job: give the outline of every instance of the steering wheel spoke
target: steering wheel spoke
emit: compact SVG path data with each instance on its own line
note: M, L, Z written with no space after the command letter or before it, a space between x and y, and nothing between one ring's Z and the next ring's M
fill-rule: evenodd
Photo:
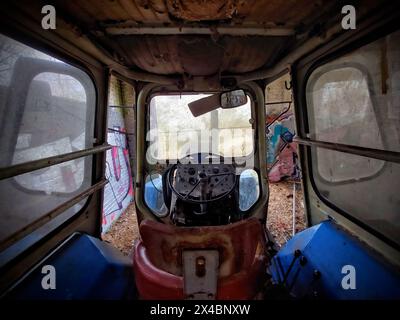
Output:
M227 196L233 192L237 183L237 178L234 165L223 163L223 157L212 154L199 154L195 155L189 155L172 167L169 173L168 178L169 187L178 198L186 202L202 204L219 200ZM210 163L211 157L219 157L219 163ZM187 157L198 160L193 163L190 161L185 161Z

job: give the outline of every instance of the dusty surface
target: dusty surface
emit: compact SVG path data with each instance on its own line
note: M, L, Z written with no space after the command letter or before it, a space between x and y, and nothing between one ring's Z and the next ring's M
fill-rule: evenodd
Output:
M289 182L280 182L278 183L270 184L270 194L267 224L270 231L279 245L284 244L292 235L292 219L293 183ZM119 249L124 255L131 255L134 240L139 237L138 228L135 211L133 202L128 208L114 224L107 233L103 235L103 239ZM303 196L301 189L301 184L296 184L296 232L303 230L305 227Z

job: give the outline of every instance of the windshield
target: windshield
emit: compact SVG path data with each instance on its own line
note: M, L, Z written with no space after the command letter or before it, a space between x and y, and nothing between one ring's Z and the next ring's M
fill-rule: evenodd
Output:
M187 155L201 152L218 154L224 157L234 158L248 156L253 152L254 140L252 125L251 99L249 95L245 105L230 109L217 109L197 117L193 116L188 106L190 102L209 96L205 94L184 94L180 95L161 95L155 96L151 99L149 112L150 118L147 139L149 146L147 152L147 162L160 163L160 160L166 160L181 159Z

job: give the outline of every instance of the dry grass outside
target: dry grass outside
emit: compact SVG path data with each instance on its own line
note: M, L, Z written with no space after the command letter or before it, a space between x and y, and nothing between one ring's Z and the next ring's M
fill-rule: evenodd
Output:
M270 193L268 213L267 224L268 229L274 237L277 244L281 246L289 240L292 236L292 212L293 190L293 183L289 182L280 182L278 183L270 184ZM139 238L139 234L135 209L134 203L131 203L129 207L111 227L109 231L103 235L103 240L107 241L120 250L125 255L131 255L133 247L134 240ZM296 232L303 230L306 226L305 221L303 199L303 194L301 190L301 185L297 183L296 190Z

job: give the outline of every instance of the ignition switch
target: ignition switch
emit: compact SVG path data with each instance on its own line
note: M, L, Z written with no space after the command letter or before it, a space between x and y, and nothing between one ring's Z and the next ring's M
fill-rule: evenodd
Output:
M204 257L202 256L198 257L197 256L196 263L196 276L199 277L204 277L206 273L206 261Z

